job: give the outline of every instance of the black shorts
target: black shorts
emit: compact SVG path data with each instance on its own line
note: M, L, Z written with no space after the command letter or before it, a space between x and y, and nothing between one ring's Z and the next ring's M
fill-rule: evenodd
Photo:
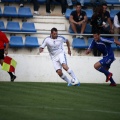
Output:
M4 49L0 49L0 60L3 59L4 59Z

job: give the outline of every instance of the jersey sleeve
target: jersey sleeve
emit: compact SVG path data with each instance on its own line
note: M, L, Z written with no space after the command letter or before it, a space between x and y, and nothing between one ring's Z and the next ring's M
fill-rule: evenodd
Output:
M41 48L45 48L47 44L47 39L43 39L45 40L43 41L41 46L39 47Z
M105 38L101 37L101 41L103 41L107 43L111 43L110 44L114 43L114 38Z
M88 49L92 49L91 50L95 47L95 41L93 39L91 43L88 48Z

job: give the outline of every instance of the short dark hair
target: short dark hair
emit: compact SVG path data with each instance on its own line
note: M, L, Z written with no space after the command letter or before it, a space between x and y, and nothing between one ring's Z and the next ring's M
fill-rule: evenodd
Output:
M102 6L107 6L107 4L105 3L103 3Z
M58 31L57 28L53 27L51 30L51 33L53 33L53 31L57 32Z
M79 1L78 3L77 1L76 6L80 5L81 7L81 3Z

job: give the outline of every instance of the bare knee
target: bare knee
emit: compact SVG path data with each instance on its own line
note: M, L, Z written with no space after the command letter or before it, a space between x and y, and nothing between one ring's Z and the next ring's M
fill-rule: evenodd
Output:
M59 76L61 77L63 74L61 69L60 69L56 71Z
M94 67L96 70L100 68L101 66L100 62L98 62L94 64Z

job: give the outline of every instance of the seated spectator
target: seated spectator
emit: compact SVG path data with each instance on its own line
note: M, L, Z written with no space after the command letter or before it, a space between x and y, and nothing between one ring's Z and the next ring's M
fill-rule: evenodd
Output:
M113 33L112 24L111 19L110 21L110 16L108 11L106 11L106 7L104 4L102 8L102 6L97 7L95 13L92 15L90 24L92 25L92 33L93 33L97 30L98 31L99 29L100 34L109 34ZM109 22L110 28L108 25Z
M73 33L78 33L79 30L81 34L83 34L86 27L87 21L87 19L86 12L81 10L81 3L77 2L76 6L76 10L74 11L72 11L72 12L69 19L70 23L70 25L71 29L75 32ZM81 38L84 36L80 36Z
M120 34L120 10L114 17L114 34ZM118 36L113 37L118 40Z
M93 11L95 11L95 9L99 6L97 5L101 5L107 2L104 0L90 0L91 6L93 6Z
M67 3L70 9L73 9L73 3L72 2L77 0L67 0ZM84 8L84 0L79 0L79 1L81 4L82 8Z
M47 14L45 15L50 15L51 11L50 13L50 6L52 1L60 2L61 3L62 13L64 15L65 15L66 9L66 0L46 0L46 12Z
M105 3L102 5L103 9L103 33L108 34L113 34L113 26L110 16L110 14L107 10L107 4Z
M31 0L32 4L33 2L34 10L34 15L39 15L39 11L38 13L39 8L39 4L37 0ZM20 7L24 7L24 0L20 0Z

